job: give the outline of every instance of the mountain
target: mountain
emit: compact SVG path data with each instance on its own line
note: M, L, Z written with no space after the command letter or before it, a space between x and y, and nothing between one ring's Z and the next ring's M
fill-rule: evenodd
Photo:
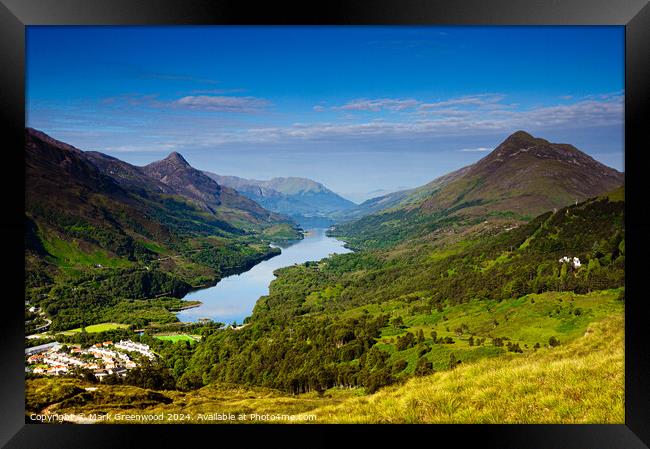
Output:
M448 185L437 195L426 199L422 204L423 209L438 210L463 204L471 209L464 212L479 215L494 211L511 211L521 215L533 216L548 210L584 200L612 190L621 185L625 179L623 174L604 165L571 145L565 144L556 144L540 138L536 138L523 131L517 131L500 144L496 149L473 165L459 178Z
M443 187L461 176L468 171L469 167L465 167L440 177L421 187L394 192L367 200L354 208L337 213L335 217L339 222L352 220L360 218L364 216L386 210L401 204L413 203Z
M172 188L178 193L208 211L225 215L228 220L236 222L241 226L245 226L250 223L263 226L278 223L291 223L288 219L276 213L271 212L232 188L222 185L199 170L192 168L180 154L173 152L168 157L161 161L154 162L142 168L143 172L152 178Z
M178 153L174 152L161 161L157 161L143 167L137 167L110 156L97 152L85 152L87 158L103 173L114 178L123 186L143 192L173 194L184 197L203 210L216 215L243 228L247 228L272 225L276 223L290 223L288 219L265 209L258 204L230 188L222 186L199 170L195 169Z
M32 229L39 229L40 236L33 236L33 241L44 240L48 243L46 238L68 234L70 239L79 237L87 247L102 247L116 255L135 258L134 235L141 235L144 241L147 237L162 240L170 239L170 228L159 221L150 219L147 212L154 212L148 209L146 198L140 200L113 178L104 174L94 166L82 151L64 143L57 141L38 131L27 128L25 150L26 178L25 209L28 221L33 223ZM83 235L97 230L97 236ZM129 221L120 219L128 215ZM169 223L174 222L169 216Z
M233 176L223 176L208 172L203 172L221 185L230 187L272 211L289 216L304 227L315 226L328 226L333 222L331 218L337 212L354 208L356 204L342 197L319 183L309 179L294 177L280 177L265 181L246 179Z
M53 327L64 328L77 326L90 317L79 309L74 290L88 282L88 292L84 300L91 306L93 296L98 301L94 315L120 298L145 298L162 294L181 295L194 285L214 282L224 275L244 269L279 252L267 244L271 239L300 238L300 234L288 219L268 211L235 191L221 186L189 165L180 155L174 154L163 161L144 167L136 167L97 152L85 152L50 137L39 131L27 128L25 134L25 158L26 174L25 197L25 262L27 297L43 288L57 290L56 294L48 296Z
M366 201L340 218L341 221L364 217L337 226L336 235L346 236L359 243L363 240L369 245L388 245L408 237L421 236L439 229L441 223L474 224L490 217L494 220L503 219L515 222L523 222L543 212L585 200L615 189L624 183L624 174L606 166L571 145L552 143L544 139L535 137L523 131L517 131L506 139L489 154L476 163L436 179L425 186Z

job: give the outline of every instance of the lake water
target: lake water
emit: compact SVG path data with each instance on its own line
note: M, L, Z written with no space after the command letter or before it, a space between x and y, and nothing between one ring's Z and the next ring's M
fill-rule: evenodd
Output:
M230 324L234 321L241 325L245 317L250 316L255 304L260 297L269 293L269 285L275 278L273 272L280 268L309 261L317 261L334 253L342 254L352 252L348 249L343 247L344 242L325 235L325 229L310 229L303 240L281 245L273 245L281 248L282 254L258 264L246 272L224 278L212 287L191 292L182 299L200 301L204 303L198 307L180 311L177 315L180 320L186 322L194 322L201 318L209 318L216 322Z

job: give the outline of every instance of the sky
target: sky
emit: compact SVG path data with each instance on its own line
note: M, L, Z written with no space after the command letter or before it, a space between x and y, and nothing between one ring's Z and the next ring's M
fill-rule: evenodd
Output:
M422 185L446 173L479 160L513 132L520 129L553 142L570 143L608 166L624 171L624 27L442 27L378 26L282 27L186 26L164 27L91 27L27 26L26 124L81 149L100 151L137 165L144 165L178 151L195 167L221 174L262 180L285 175L312 178L356 203L384 193Z

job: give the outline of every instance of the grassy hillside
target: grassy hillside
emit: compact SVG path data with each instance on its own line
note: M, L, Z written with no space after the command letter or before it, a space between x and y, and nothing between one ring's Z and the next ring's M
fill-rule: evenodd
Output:
M583 334L570 343L552 348L544 348L524 354L507 354L498 358L460 364L454 369L411 379L402 384L387 387L372 395L364 395L362 389L333 388L320 395L315 393L291 395L267 388L244 387L230 384L213 384L190 392L146 390L142 388L88 383L78 379L35 379L27 381L27 412L67 413L73 415L96 413L116 423L115 414L163 414L163 421L202 422L198 414L205 413L314 415L315 421L282 421L290 422L347 423L624 423L624 326L622 313L616 313L605 319L589 324ZM177 414L176 419L168 414Z
M319 422L346 423L573 423L624 423L624 325L622 313L618 313L602 321L590 325L582 337L567 345L549 349L543 349L521 356L513 355L461 365L453 370L410 380L402 385L389 387L371 396L351 399L342 404L324 407L314 410Z
M569 292L551 292L527 295L513 300L493 301L476 301L447 308L444 312L414 313L403 302L389 302L365 307L371 313L388 313L396 317L403 317L401 326L392 325L384 328L376 346L391 354L389 362L405 360L408 364L397 377L407 377L413 374L420 358L419 352L432 348L423 355L424 360L432 362L434 370L448 370L451 357L464 362L502 355L520 349L524 354L538 347L546 347L551 338L555 338L563 344L581 336L591 322L622 313L625 305L619 299L622 289L617 289L580 295ZM398 340L411 332L417 342L417 335L422 332L424 339L408 349L398 350ZM434 343L431 336L433 331L437 338L450 338L454 343ZM346 312L344 316L364 313L360 307ZM518 345L509 349L507 344Z

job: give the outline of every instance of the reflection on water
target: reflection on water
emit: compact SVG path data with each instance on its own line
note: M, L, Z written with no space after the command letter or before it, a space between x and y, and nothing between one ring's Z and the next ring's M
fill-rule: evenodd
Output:
M190 300L199 300L203 303L200 307L184 310L178 313L179 320L186 322L190 321L194 322L201 318L208 318L218 322L229 324L235 321L241 325L245 317L250 315L256 302L260 296L267 295L269 285L274 278L273 272L279 268L311 261L317 261L333 253L343 254L351 251L343 247L344 243L334 238L326 236L324 229L311 229L303 240L287 244L275 245L282 249L282 253L278 256L262 262L242 274L229 276L221 280L216 286L188 293L183 299Z

